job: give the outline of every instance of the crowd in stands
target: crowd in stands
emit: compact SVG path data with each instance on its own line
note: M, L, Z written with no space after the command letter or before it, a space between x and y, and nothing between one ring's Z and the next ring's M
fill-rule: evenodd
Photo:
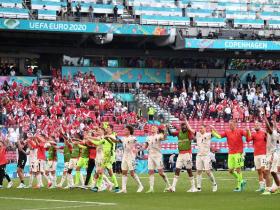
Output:
M229 65L229 69L244 70L279 70L280 68L280 61L278 60L274 60L258 59L260 60L254 59L232 59Z
M15 64L1 64L0 67L0 76L16 76L18 74L18 70Z
M182 88L170 88L166 86L157 87L153 89L149 88L144 88L144 92L148 93L152 97L163 107L166 109L170 108L171 112L180 119L184 119L186 117L200 119L211 118L218 121L222 120L227 121L234 119L241 122L251 122L257 119L262 120L264 116L270 119L273 115L279 122L280 118L280 103L279 80L277 76L272 77L271 74L267 80L256 83L255 76L253 75L248 75L246 84L242 84L238 75L229 75L224 84L217 82L204 80L204 82L200 83L195 79L193 78L186 81ZM153 93L147 90L155 90L159 95L152 94Z
M1 120L3 125L12 126L22 126L23 132L39 130L42 134L58 137L62 131L74 133L81 133L83 130L91 128L105 121L115 124L120 123L137 125L138 121L136 113L129 111L121 102L114 99L112 92L96 83L95 77L92 73L84 74L79 73L72 78L61 78L61 76L55 77L49 82L44 80L38 81L33 81L32 85L28 86L24 86L13 81L9 83L6 80L0 88L0 103L2 116ZM53 74L58 72L53 70Z
M164 59L154 58L142 58L137 57L133 58L120 58L116 59L118 62L118 67L125 67L148 68L186 68L209 69L220 69L224 68L224 60L220 59L200 59L186 58L182 59L168 58ZM103 67L108 67L108 61L113 59L111 58L91 58L90 63L89 61L90 66ZM68 60L64 62L64 64L65 65L73 66L74 64L68 61ZM83 62L80 62L78 65L84 66Z

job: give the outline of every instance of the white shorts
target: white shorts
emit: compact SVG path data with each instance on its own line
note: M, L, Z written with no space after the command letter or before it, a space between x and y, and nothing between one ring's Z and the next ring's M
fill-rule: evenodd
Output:
M184 167L187 169L191 169L192 167L192 154L188 153L184 154L179 154L176 162L176 168L181 169Z
M47 171L51 172L56 171L57 161L47 161L46 170Z
M275 151L275 153L267 155L266 154L266 159L267 163L265 167L265 170L270 170L270 172L274 172L277 173L279 158L278 159L278 155ZM273 157L272 163L271 161L272 155Z
M104 166L103 162L104 164L104 159L98 158L97 159L96 157L95 162L96 171L99 170L103 169L103 164Z
M162 155L158 156L149 156L148 159L148 169L151 170L158 170L163 169L164 166L163 165Z
M204 171L202 170L208 171L212 169L211 164L212 166L211 160L209 156L202 156L198 155L196 158L196 169L200 171Z
M38 160L39 162L39 171L43 173L45 172L46 166L46 161L44 160Z
M69 168L69 162L65 162L64 165L64 170L62 171L67 172Z
M254 156L254 161L255 167L257 170L263 168L261 167L265 167L267 163L265 162L267 162L266 155L256 155L258 156Z
M121 169L123 170L127 170L131 171L135 170L136 162L135 164L135 159L127 158L123 158L122 160Z
M69 162L68 169L75 169L78 161L78 158L71 158Z
M30 172L36 173L39 172L39 164L38 160L34 160L36 161L32 161L30 164Z

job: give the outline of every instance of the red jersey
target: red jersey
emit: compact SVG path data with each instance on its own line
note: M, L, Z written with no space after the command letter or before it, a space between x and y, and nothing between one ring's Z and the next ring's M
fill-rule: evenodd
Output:
M240 129L236 128L236 129L232 131L233 130L226 130L223 134L222 132L221 137L226 137L227 139L229 150L229 154L243 153L243 142L242 138L244 135L247 139L247 132L244 131Z
M96 148L95 147L93 148L89 148L89 159L95 159L96 157Z
M46 160L46 150L45 145L46 144L42 143L40 145L39 143L37 150L38 148L37 152L37 156L39 160Z
M0 150L0 165L4 165L7 164L6 151L6 147L1 147Z
M266 155L266 133L264 131L258 130L260 131L257 131L251 135L251 137L246 140L249 141L253 141L254 149L254 156L261 155Z

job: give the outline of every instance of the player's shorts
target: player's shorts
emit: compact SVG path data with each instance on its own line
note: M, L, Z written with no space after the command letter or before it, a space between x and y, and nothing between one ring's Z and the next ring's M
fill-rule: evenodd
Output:
M67 172L69 168L69 162L65 162L64 165L64 170L62 171Z
M204 171L202 170L208 171L212 169L212 163L210 157L206 155L207 156L202 156L198 155L196 158L196 169L200 171Z
M135 159L127 158L123 158L122 161L121 168L122 170L126 170L127 172L127 170L131 171L135 170L135 168L136 164Z
M36 161L32 161L30 164L30 172L36 173L40 171L39 168L39 164L38 160L34 160Z
M254 161L255 167L257 170L261 169L261 168L266 166L267 162L266 164L266 155L256 155L258 156L254 156Z
M148 159L148 170L158 170L163 169L164 165L163 167L163 162L161 154L160 156L149 156Z
M24 159L18 159L17 167L23 169L24 169L25 165L26 165L27 159L26 158Z
M48 161L47 162L46 167L46 171L50 171L51 172L56 171L57 161L54 161L50 160Z
M43 173L45 172L46 166L46 161L44 160L39 160L39 171Z
M181 169L184 167L187 169L191 169L192 167L192 154L190 153L186 153L184 154L179 154L176 162L176 168Z
M69 162L68 169L75 169L77 165L78 159L76 158L71 158Z
M240 168L244 166L244 160L241 153L238 153L234 154L229 154L228 157L228 167L229 169L233 169Z
M112 167L113 169L112 158L111 156L106 157L105 155L104 157L102 166L103 168L112 169Z
M95 160L95 163L96 171L104 169L104 166L103 168L104 164L104 158L103 157L101 158L97 157Z
M87 168L88 166L88 162L89 158L85 158L81 157L78 159L77 165L78 167L83 168Z
M278 155L275 151L275 153L266 155L266 161L267 161L266 163L265 170L270 170L270 172L274 172L277 173L278 169L278 165L279 159ZM273 155L273 159L271 163L271 161Z

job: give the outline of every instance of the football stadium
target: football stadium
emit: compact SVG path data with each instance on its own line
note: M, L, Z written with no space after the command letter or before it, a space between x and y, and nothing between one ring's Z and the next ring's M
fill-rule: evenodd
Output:
M55 209L158 210L276 210L280 209L280 56L280 0L0 0L0 210L51 210Z

